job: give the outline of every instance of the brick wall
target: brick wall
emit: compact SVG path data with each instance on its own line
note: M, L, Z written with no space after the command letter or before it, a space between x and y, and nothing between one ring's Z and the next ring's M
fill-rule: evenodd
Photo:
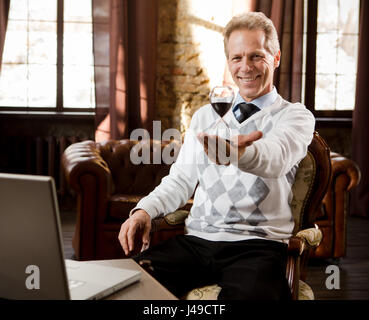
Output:
M216 0L159 0L159 7L157 74L157 90L156 119L162 120L162 130L169 128L179 129L183 132L187 129L193 114L197 109L208 102L210 88L215 82L219 83L223 76L225 63L222 40L222 30L229 17L224 17L224 11L232 2ZM231 16L230 9L226 16ZM216 75L211 76L209 71ZM218 22L221 17L221 23Z

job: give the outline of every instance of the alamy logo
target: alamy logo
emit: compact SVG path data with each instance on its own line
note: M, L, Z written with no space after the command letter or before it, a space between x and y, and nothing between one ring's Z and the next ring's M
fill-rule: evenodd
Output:
M36 290L40 289L40 270L38 266L34 265L28 265L25 270L25 273L30 275L26 277L25 285L28 290Z
M157 143L153 145L152 156L151 160L151 152L150 133L145 129L140 128L133 130L130 136L130 140L135 140L140 142L131 149L130 157L132 164L141 164L139 163L148 164L152 163L155 164L161 164L163 162L167 164L172 164L176 160L181 144L181 133L175 129L166 129L162 135L161 132L161 121L153 121L153 139ZM172 141L162 151L161 149L160 140Z
M159 164L164 163L169 165L175 162L182 144L182 136L179 130L173 129L167 129L161 134L161 121L153 121L153 136L151 141L150 133L145 129L140 128L133 130L130 136L130 140L139 141L131 150L130 155L130 159L133 164ZM214 138L207 141L208 156L211 160L220 164L227 164L231 163L236 164L238 160L238 150L235 148L228 149L225 143L218 143ZM193 164L194 159L191 152L183 155L181 161L185 164ZM188 139L195 141L202 138L198 138L198 131L190 129L185 133L188 135ZM216 132L210 130L209 134L215 134L221 137L226 133L223 129ZM196 164L204 164L205 158L201 157L196 160ZM171 141L162 150L161 146L161 141ZM232 129L230 133L234 133Z
M338 266L334 265L328 265L325 272L326 274L330 274L327 278L325 282L326 288L329 290L335 289L338 290L340 289L340 271Z

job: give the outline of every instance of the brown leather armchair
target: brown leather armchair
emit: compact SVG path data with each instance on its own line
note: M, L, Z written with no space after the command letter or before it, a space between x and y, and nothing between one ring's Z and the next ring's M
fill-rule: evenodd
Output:
M293 299L313 299L313 293L311 289L304 281L306 277L306 268L310 250L319 245L322 238L322 234L320 230L314 226L317 210L327 190L331 180L331 165L329 149L324 140L315 131L313 139L308 149L308 154L300 163L292 189L293 193L293 199L291 203L291 207L295 222L294 234L289 241L287 267L286 274L292 294ZM184 232L184 221L189 213L185 210L179 210L164 217L157 218L152 221L152 230L151 243L156 243L167 239L176 234ZM185 299L212 299L216 299L220 289L216 284L204 287L196 288L183 297ZM150 272L151 266L149 260L139 261L143 267Z
M321 205L318 210L317 217L315 222L323 234L323 239L319 246L311 252L311 257L316 258L329 258L338 259L345 256L346 252L346 218L348 214L349 204L349 191L357 185L360 181L360 170L355 162L335 152L331 152L330 155L332 167L332 177L330 185Z
M90 141L79 142L71 145L64 151L62 158L62 163L68 185L77 193L77 218L74 236L72 241L76 259L81 260L108 259L125 257L117 237L121 225L139 200L150 192L160 183L161 179L169 173L170 166L165 164L146 164L134 165L130 160L131 149L139 142L135 141L125 140L116 141L112 140L101 143ZM151 140L150 159L153 159L153 144ZM163 142L159 146L164 149L170 142ZM190 209L190 205L186 209Z

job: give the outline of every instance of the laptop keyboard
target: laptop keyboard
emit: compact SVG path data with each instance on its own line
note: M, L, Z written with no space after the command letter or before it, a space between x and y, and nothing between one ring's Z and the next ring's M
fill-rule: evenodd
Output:
M71 290L81 286L81 285L85 284L85 282L76 280L71 280L70 278L69 283L69 289Z

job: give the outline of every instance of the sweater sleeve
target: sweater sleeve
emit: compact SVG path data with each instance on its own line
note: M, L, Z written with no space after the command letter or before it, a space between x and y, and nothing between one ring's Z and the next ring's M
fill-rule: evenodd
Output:
M254 142L251 146L247 147L245 152L238 161L236 165L243 171L266 178L270 178L275 179L285 175L307 154L307 149L312 140L315 124L315 119L310 111L300 104L291 104L283 110L281 115L274 125L273 129L266 136L259 140Z
M148 195L140 200L135 208L131 210L130 215L135 211L139 209L145 210L150 216L153 219L161 215L165 215L172 212L185 205L188 200L192 195L194 191L198 181L197 171L195 157L195 145L197 140L193 129L196 116L196 112L192 119L190 127L187 131L182 145L175 163L172 164L169 174L163 178L160 184Z

